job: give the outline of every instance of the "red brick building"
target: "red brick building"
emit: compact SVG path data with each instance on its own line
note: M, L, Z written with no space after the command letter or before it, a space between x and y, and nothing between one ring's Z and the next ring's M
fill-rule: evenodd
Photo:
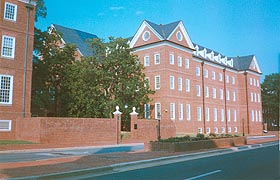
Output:
M1 134L0 139L15 139L16 122L17 118L27 117L31 116L30 110L31 96L31 84L32 62L33 41L34 33L34 2L29 3L29 0L1 0L0 9L0 42L1 48L0 53L0 132Z
M228 57L210 49L199 45L192 42L182 21L179 21L164 25L160 25L144 20L129 43L131 48L134 48L134 53L138 55L145 68L144 72L151 88L157 92L151 97L153 100L151 104L145 106L146 111L145 116L149 118L161 119L161 121L171 121L176 125L176 134L216 133L220 134L224 133L254 134L258 134L262 132L262 116L260 78L261 72L255 56L253 55L238 57Z

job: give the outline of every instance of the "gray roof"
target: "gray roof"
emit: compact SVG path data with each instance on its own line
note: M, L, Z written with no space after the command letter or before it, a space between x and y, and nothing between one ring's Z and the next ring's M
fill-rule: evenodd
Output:
M93 55L93 52L88 41L89 40L94 38L98 38L96 35L85 32L78 30L65 27L55 24L53 24L54 28L62 35L62 39L68 44L72 44L76 45L76 46L82 54L84 56L89 56Z
M233 66L232 68L236 70L248 70L252 61L254 57L254 55L248 55L246 56L229 57L227 58L229 59L233 59ZM213 51L213 52L215 56L219 54L221 55L221 58L225 57L225 56L218 52L210 49L195 43L193 43L194 47L198 46L198 50L200 51L204 49L206 49L207 54L208 53L211 53ZM220 65L227 67L228 67L228 66L221 63ZM202 56L201 58L203 58Z
M161 24L159 25L146 20L145 21L162 37L162 38L166 40L172 32L177 26L180 22L181 21L178 21L164 25Z

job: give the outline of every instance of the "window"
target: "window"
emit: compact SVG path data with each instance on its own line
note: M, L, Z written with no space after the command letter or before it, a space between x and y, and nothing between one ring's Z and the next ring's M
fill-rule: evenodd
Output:
M189 69L189 59L187 57L185 60L185 68Z
M169 57L170 64L172 64L173 66L174 62L174 54L170 54Z
M206 68L204 71L204 77L207 78L208 78L208 70Z
M224 121L224 109L222 109L220 110L221 116L221 121Z
M219 81L223 81L223 77L222 73L219 73Z
M253 83L255 87L256 85L256 79L253 79Z
M12 100L13 84L13 76L4 75L0 75L0 104L12 104Z
M256 109L255 114L256 123L258 120L258 111Z
M154 63L156 64L160 64L160 54L158 53L156 54L154 54Z
M182 67L182 57L180 56L179 55L177 59L178 61L178 66L181 67Z
M250 80L250 85L252 85L252 78L248 79Z
M261 116L262 118L261 114L262 116L261 111L259 111L259 120L261 123L262 119Z
M6 2L5 5L4 15L4 19L9 20L16 21L17 13L17 5L10 3Z
M253 123L254 121L254 110L251 111L251 117Z
M145 56L144 59L144 64L145 68L146 66L150 66L150 63L149 56Z
M213 88L212 95L215 100L216 98L216 88Z
M228 133L231 133L231 127L228 127Z
M214 129L214 133L217 134L218 134L218 128L216 126Z
M233 119L235 123L237 120L237 111L236 110L232 111L234 112L233 116L234 114L234 119Z
M182 33L179 31L176 33L176 36L178 41L182 41L183 37Z
M196 88L197 96L200 96L200 85L196 85Z
M197 107L197 120L200 121L201 121L201 107Z
M196 76L200 76L200 68L198 67L196 67Z
M220 89L220 99L223 99L223 89Z
M208 107L207 106L205 114L206 118L206 121L210 121L210 112Z
M213 111L214 121L217 121L217 108L214 108Z
M13 37L3 35L2 38L2 51L1 56L10 58L14 58L15 50L15 38Z
M257 102L257 95L258 94L254 93L254 101Z
M227 119L229 123L231 120L231 112L229 108L227 111L227 117L228 115Z
M175 103L170 103L170 118L171 120L175 120Z
M222 127L222 133L225 133L225 129L226 128Z
M235 77L232 77L232 84L235 84Z
M12 121L10 120L0 120L0 131L11 131L12 127Z
M236 101L236 94L237 93L233 92L233 101Z
M258 94L258 101L260 104L260 94Z
M170 76L170 89L174 90L173 89L175 88L174 80L174 76Z
M205 97L209 97L209 87L206 86L205 91Z
M161 113L161 104L159 103L155 103L155 119L160 119Z
M179 104L178 108L179 116L179 120L183 120L183 104Z
M150 38L150 32L149 31L145 31L142 36L142 38L144 41L148 41Z
M143 86L147 87L147 85L150 86L150 78L149 77L145 77L146 84Z
M190 104L186 104L186 117L188 121L189 119L190 121L191 117Z
M160 89L160 76L158 75L159 76L155 76L155 88L156 90Z
M216 75L215 71L212 71L212 80L215 80L216 79Z
M257 80L257 87L259 87L259 80Z
M146 119L150 118L150 104L144 104L144 118Z
M188 79L186 79L186 92L190 92L190 80Z
M198 128L198 133L201 134L203 133L203 128Z
M206 133L209 134L210 134L211 130L209 126L207 129L206 127Z
M230 94L228 89L226 92L226 100L230 100Z
M234 127L234 132L237 133L238 132L238 128L236 127Z
M253 102L254 96L253 98L253 93L251 91L251 102Z
M182 82L183 84L182 79L180 76L178 79L178 90L181 91L182 91Z
M226 75L226 83L229 83L229 77L230 76Z

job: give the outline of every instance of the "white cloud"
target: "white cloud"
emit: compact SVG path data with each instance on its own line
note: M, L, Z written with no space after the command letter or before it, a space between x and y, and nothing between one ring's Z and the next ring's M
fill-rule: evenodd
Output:
M135 15L136 14L137 15L141 15L145 13L142 11L136 11Z
M119 10L126 9L122 6L113 6L109 8L111 9L109 10Z

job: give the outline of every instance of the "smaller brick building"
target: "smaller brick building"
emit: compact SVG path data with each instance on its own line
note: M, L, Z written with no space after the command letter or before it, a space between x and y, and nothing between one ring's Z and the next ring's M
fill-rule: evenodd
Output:
M0 0L0 43L1 47L0 62L0 135L1 133L0 139L15 139L16 121L18 118L29 117L31 116L30 110L31 96L31 84L32 62L33 41L34 35L34 10L35 2L27 0Z

